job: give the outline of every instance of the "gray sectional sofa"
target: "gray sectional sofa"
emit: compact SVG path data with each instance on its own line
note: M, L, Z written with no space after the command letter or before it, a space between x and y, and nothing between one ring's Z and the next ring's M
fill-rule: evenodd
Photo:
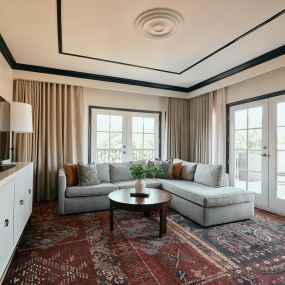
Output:
M154 178L145 178L146 187L162 189L172 194L172 199L170 207L190 219L203 226L208 226L248 219L254 217L254 194L248 191L232 187L228 185L228 176L221 165L213 165L199 164L184 162L182 170L182 180ZM108 194L114 190L132 188L135 182L132 178L129 168L129 163L106 163L102 164L97 164L97 171L101 184L92 186L70 187L66 187L66 177L63 169L59 169L58 192L58 213L61 215L74 213L78 213L110 209L109 206Z

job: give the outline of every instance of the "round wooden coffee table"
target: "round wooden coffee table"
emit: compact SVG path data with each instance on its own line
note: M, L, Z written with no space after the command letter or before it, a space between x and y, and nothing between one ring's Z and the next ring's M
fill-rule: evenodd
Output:
M113 209L119 209L133 211L140 211L145 213L145 216L149 216L150 211L160 211L160 219L159 238L166 234L167 228L166 219L167 213L167 209L172 197L168 192L159 189L147 188L149 192L149 197L131 197L130 194L135 192L135 189L131 188L132 189L125 189L117 190L112 192L108 195L110 202L110 231L113 231Z

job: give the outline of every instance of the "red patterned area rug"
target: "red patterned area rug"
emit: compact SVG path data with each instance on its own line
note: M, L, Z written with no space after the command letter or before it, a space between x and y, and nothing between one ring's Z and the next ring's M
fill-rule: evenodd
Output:
M48 203L35 206L32 218L31 226L26 229L18 250L5 279L4 284L72 284L165 284L169 285L176 284L220 284L224 285L237 284L257 284L261 285L270 284L285 284L285 218L280 216L257 210L255 219L207 228L203 228L174 212L170 212L168 216L168 234L162 238L158 238L158 215L152 214L150 218L144 217L142 213L115 211L114 233L109 233L109 211L59 217L56 212L56 204Z

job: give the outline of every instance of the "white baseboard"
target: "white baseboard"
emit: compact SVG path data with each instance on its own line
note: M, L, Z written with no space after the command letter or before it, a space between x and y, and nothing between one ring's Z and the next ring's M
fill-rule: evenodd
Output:
M261 209L272 213L280 215L285 216L285 212L281 212L275 211L269 208L264 207L256 205L255 204L255 208Z

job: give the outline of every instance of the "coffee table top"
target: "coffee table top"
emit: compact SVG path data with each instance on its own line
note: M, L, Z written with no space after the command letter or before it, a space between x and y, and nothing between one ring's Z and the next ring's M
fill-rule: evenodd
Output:
M131 197L130 194L135 192L135 188L131 188L129 189L125 189L117 190L112 192L108 195L109 199L113 201L114 202L129 205L155 205L165 203L170 201L172 197L169 193L163 190L156 189L152 188L146 188L149 192L149 197Z

